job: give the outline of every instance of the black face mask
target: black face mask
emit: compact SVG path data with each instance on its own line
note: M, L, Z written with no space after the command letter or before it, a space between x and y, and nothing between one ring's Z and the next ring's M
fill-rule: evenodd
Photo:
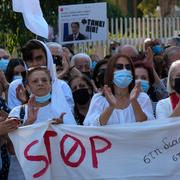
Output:
M82 72L82 74L86 76L90 79L91 79L91 73L89 72Z
M104 79L105 73L105 69L101 69L97 75L97 80L98 78L97 83L99 87L100 88L104 86Z
M84 88L83 89L79 89L73 92L73 96L75 103L75 104L84 105L89 101L92 95L88 92L88 89Z
M175 79L174 83L175 83L173 88L179 95L180 93L180 77L176 78Z

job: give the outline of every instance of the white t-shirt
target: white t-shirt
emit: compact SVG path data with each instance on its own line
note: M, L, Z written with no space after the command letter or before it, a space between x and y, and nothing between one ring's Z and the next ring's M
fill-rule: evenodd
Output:
M84 121L84 125L91 126L98 126L100 125L99 118L102 113L109 105L108 101L106 99L102 94L103 93L98 93L93 96L89 109L89 110ZM117 124L121 124L128 123L136 122L134 111L132 105L130 104L127 108L123 109L114 109L107 123L107 125ZM146 115L149 121L150 120L154 119L152 104L149 97L146 93L141 92L138 97L137 99L141 107L141 108Z
M168 98L160 100L161 101L158 101L156 108L156 118L159 119L167 118L171 115L173 111L171 103L169 96Z
M50 120L52 120L54 118L59 118L55 115L54 115L51 104L50 102L49 104L45 106L40 108L38 111L37 115L37 119L36 119L35 123L39 123L44 122ZM20 118L20 110L22 106L16 106L16 107L12 109L13 110L9 113L9 117L16 117ZM76 124L76 120L75 122L74 118L66 118L66 115L64 115L64 124ZM25 114L23 119L24 123L27 119L28 117L28 106L26 105L24 106Z

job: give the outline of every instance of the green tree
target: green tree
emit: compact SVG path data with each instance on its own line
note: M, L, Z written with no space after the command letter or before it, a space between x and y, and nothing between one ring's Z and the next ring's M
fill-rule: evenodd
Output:
M1 4L0 5L0 10L1 14L0 19L0 46L5 47L7 47L11 54L14 50L15 52L16 47L19 47L26 42L26 37L31 38L35 37L31 32L26 29L23 21L22 14L20 13L16 13L12 11L12 1L10 0L2 0Z
M142 11L144 15L153 16L155 15L155 12L156 8L159 4L159 0L143 0L141 1L143 2L139 3L138 8Z
M17 47L19 48L23 46L27 40L37 37L32 33L25 27L22 15L21 13L17 13L13 11L12 10L12 0L1 0L0 7L0 14L1 12L0 20L0 46L3 47L7 47L10 52L11 53L12 53L16 50L18 50ZM121 16L121 13L118 8L113 5L112 6L111 0L104 1L104 0L74 0L58 1L60 0L40 0L41 7L43 12L43 14L49 25L53 26L54 28L57 24L58 14L58 6L61 5L75 4L82 3L104 2L108 2L108 8L107 13L108 11L108 17L114 17Z
M178 0L143 0L139 3L138 7L143 13L145 15L152 16L156 16L156 9L158 5L160 8L160 13L162 17L173 16L175 11L175 5L180 6L180 1Z

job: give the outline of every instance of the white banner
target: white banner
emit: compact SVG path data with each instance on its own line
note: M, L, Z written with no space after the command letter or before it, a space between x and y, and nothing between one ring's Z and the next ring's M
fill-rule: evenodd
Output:
M104 42L107 38L107 7L106 3L91 3L87 4L81 4L71 5L59 6L58 10L59 16L59 23L58 21L59 29L59 41L65 43L80 42L91 41L104 40Z
M90 127L61 125L55 126L56 125L38 124L20 128L9 135L14 145L17 157L22 167L27 180L37 179L38 180L92 180L121 180L125 179L150 180L180 180L180 174L180 118L171 119L152 121L141 123L136 123L124 125L97 127Z
M44 19L42 11L40 5L39 0L12 0L13 6L13 11L20 12L22 13L24 20L24 22L27 28L31 31L37 35L47 38L48 38L48 25L45 19Z

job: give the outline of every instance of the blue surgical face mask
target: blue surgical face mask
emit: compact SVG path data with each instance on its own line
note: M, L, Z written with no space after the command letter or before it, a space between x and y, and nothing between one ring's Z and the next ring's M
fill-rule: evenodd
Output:
M5 72L7 68L9 61L8 59L1 58L0 63L0 70L3 70Z
M114 72L113 81L113 82L117 87L122 88L127 88L131 82L132 82L133 78L131 71L124 69L122 70L118 70Z
M35 96L35 101L38 103L42 103L46 102L51 99L51 95L50 91L47 95L43 96Z
M144 90L142 91L147 93L149 89L150 85L149 86L149 81L145 80L140 80L141 82L141 89Z
M13 80L22 79L22 76L20 75L14 75L13 78Z
M155 55L160 55L163 51L164 49L160 46L162 45L156 45L152 47L152 50Z
M92 70L94 70L97 63L96 61L93 61L91 67Z

